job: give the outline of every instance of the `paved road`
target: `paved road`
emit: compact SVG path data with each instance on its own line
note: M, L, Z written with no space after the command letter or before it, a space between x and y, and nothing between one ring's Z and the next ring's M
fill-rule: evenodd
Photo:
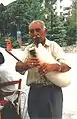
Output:
M67 87L63 89L64 99L64 106L63 104L64 110L63 108L64 112L64 119L77 119L77 53L68 53L68 57L71 59L72 69L72 80L71 84Z

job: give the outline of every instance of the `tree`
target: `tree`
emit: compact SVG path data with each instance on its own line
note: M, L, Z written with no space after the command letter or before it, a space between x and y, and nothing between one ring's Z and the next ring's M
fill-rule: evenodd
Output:
M30 1L26 0L17 0L16 9L17 9L16 13L18 10L18 15L20 19L20 30L22 31L23 39L27 39L24 41L26 42L28 38L28 26L31 21L35 19L39 19L43 20L47 22L49 20L45 18L45 14L48 14L48 10L46 9L44 9L43 5L42 7L42 2L39 1L41 0L34 1L36 0L28 0Z
M66 31L64 26L64 22L62 21L61 20L60 16L55 15L53 14L52 24L51 28L50 28L48 33L50 33L48 35L50 40L56 41L58 43L62 46L66 44L65 38L66 36Z
M77 41L77 1L75 0L73 0L72 3L72 7L71 16L69 16L65 25L66 25L67 35L66 39L67 41L67 45L71 45L76 43Z
M63 41L65 44L64 39L66 35L65 27L64 26L64 22L63 24L59 16L58 17L56 13L55 15L55 12L53 8L53 5L58 1L56 0L45 0L45 9L49 10L48 11L48 15L47 13L48 19L47 25L48 29L48 32L47 37L51 40L53 40L57 42L61 45L63 45Z
M5 10L5 7L1 2L0 7L0 34L3 35L4 35L4 23L5 23L3 15L3 11Z
M31 21L35 19L39 19L43 20L47 22L47 19L45 18L45 14L49 14L48 13L47 9L44 9L42 5L42 1L41 3L40 0L34 1L36 0L28 0L30 1L26 0L18 0L8 5L6 9L3 14L4 14L4 18L6 19L7 22L8 20L7 24L8 32L11 27L13 23L15 26L16 24L17 28L18 29L22 31L23 40L24 38L25 42L28 42L28 26ZM18 27L19 26L19 29Z
M45 7L43 2L44 0L36 0L38 1L32 0L16 0L16 1L8 5L7 6L6 10L3 13L5 20L8 21L7 24L8 34L10 30L10 27L11 29L12 25L16 25L17 29L21 30L22 34L23 41L26 42L30 42L30 39L28 33L28 26L31 21L35 19L39 19L44 20L48 29L48 33L47 37L51 39L49 40L56 40L56 41L61 43L61 39L63 42L64 34L65 32L63 28L64 28L63 24L61 22L59 17L56 16L58 15L54 15L54 11L52 5L55 4L56 0L45 0L45 5ZM46 5L47 3L47 7Z

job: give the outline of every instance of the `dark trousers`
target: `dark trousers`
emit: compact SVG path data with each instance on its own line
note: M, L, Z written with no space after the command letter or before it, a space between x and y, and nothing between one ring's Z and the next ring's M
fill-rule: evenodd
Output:
M62 112L63 102L63 98L62 91L60 87L54 85L48 86L42 86L34 85L30 87L29 95L28 100L28 111L30 118L31 119L62 119Z

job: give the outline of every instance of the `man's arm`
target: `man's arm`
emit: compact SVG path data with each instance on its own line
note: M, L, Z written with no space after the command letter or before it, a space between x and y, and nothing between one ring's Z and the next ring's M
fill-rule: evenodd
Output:
M15 68L17 72L21 72L25 71L29 68L27 64L22 62L18 62L17 61L16 66Z
M66 64L62 63L61 64L59 70L59 72L65 72L70 70L72 68Z
M40 62L38 58L29 58L26 62L22 63L24 62L17 62L16 64L16 68L15 66L16 71L21 72L25 71L31 68L36 67L40 65Z
M53 55L56 60L57 61L61 64L60 65L61 72L65 72L71 69L71 64L70 60L67 56L66 54L60 46L55 42L53 42Z
M72 68L65 64L60 64L54 63L56 64L51 64L43 63L42 65L41 63L38 69L39 73L42 75L44 75L49 72L55 72L53 71L58 72L65 72L71 69Z

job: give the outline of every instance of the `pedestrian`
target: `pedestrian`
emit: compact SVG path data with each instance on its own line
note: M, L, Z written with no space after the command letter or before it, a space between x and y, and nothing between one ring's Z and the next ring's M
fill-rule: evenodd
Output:
M12 95L16 89L16 87L14 83L12 86L12 82L10 86L8 83L9 82L15 81L14 80L15 75L14 77L13 75L13 71L11 70L10 69L8 65L6 65L5 61L6 63L6 58L4 54L4 52L3 54L1 50L0 55L0 100L1 98L2 97L3 97L3 100L5 96L8 100L13 100L13 97L17 97L18 96L13 96L12 98ZM8 84L5 84L6 83ZM2 85L1 86L1 84L2 84ZM2 95L2 96L1 96L1 95Z
M18 81L20 80L14 81L15 80L14 77L16 76L13 76L14 74L12 69L10 70L9 66L6 66L6 60L5 56L3 52L0 52L0 119L21 119L20 116L17 111L16 107L14 105L14 102L16 102L15 105L17 102L17 104L19 103L15 100L18 98L18 94L14 92L18 91L17 90L16 86L14 85L20 82Z
M27 80L27 85L31 87L30 88L28 96L28 111L30 118L31 119L62 119L62 115L63 101L63 96L61 87L57 86L47 79L46 80L45 74L47 74L49 72L54 72L52 71L60 72L64 72L69 71L71 67L68 65L67 60L62 49L61 48L57 43L53 41L49 41L46 37L47 31L47 29L44 22L40 20L35 20L31 22L29 26L29 35L31 36L33 43L29 45L25 48L24 54L24 58L23 58L22 62L17 62L16 65L16 71L20 72L20 73L24 71L28 71ZM40 38L40 43L44 46L46 50L48 50L53 56L60 64L56 63L52 64L43 62L40 61L38 57L36 57L36 53L35 50L33 50L34 47L38 47L38 44ZM40 53L43 52L42 50Z

